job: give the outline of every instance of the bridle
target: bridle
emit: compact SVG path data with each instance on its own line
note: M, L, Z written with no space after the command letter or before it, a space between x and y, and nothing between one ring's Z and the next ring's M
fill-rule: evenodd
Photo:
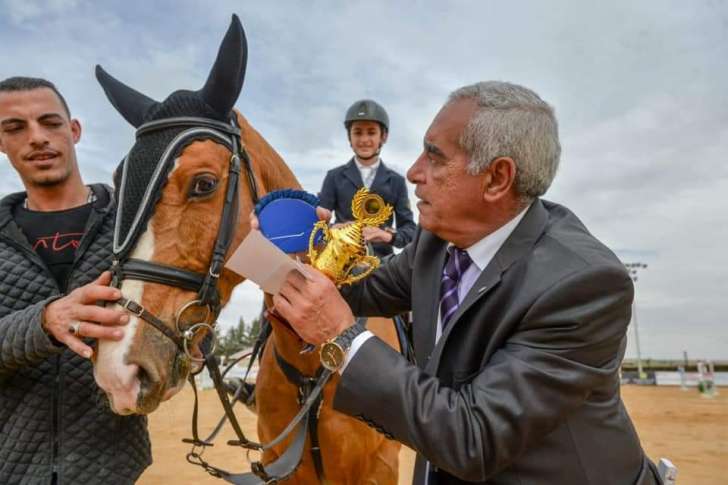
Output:
M119 288L125 279L161 284L197 292L196 297L176 310L175 329L169 327L159 318L137 302L123 296L116 302L129 312L152 326L176 345L178 356L201 363L199 370L207 366L225 413L213 432L205 439L199 438L197 419L197 392L193 374L189 377L195 396L192 424L192 438L183 440L193 446L187 457L188 462L203 467L209 474L237 485L251 485L274 484L291 476L301 461L309 426L314 428L321 404L323 389L332 373L322 368L315 378L307 381L307 392L298 399L301 407L295 417L277 437L265 444L254 442L246 438L232 408L241 396L242 386L235 390L232 401L227 397L228 388L223 381L226 372L221 372L212 348L203 350L203 358L193 357L189 345L199 332L205 330L214 337L214 324L222 307L219 290L217 286L237 224L239 207L239 182L241 166L245 168L253 205L258 204L258 190L250 158L241 140L241 134L236 119L232 117L229 124L208 118L194 117L175 117L146 123L139 127L136 133L137 138L143 135L170 128L182 128L165 148L156 166L130 227L123 239L120 231L124 206L124 191L128 178L128 155L123 164L113 244L112 286ZM227 147L231 152L227 185L218 231L207 272L199 273L176 267L128 257L130 250L139 238L141 230L156 201L154 192L158 189L161 177L166 177L170 161L180 149L191 142L200 139L210 139ZM271 449L297 429L287 449L274 461L265 466L260 462L253 462L249 473L232 473L209 464L202 457L205 448L209 447L226 420L230 422L238 439L227 443L260 452ZM182 314L192 306L207 307L207 315L203 322L193 324L187 328L182 327ZM317 469L322 478L324 473Z
M127 279L162 284L197 292L196 298L186 303L176 311L175 330L169 327L160 319L137 302L122 296L117 303L134 315L151 325L174 343L180 353L190 360L203 361L191 354L190 343L200 331L205 330L214 337L213 325L222 307L219 290L217 286L238 220L239 196L239 179L242 165L245 169L253 204L258 202L258 190L249 155L241 142L240 129L234 116L229 124L208 118L194 117L175 117L142 124L137 130L136 137L160 130L175 128L182 128L165 149L161 156L130 228L123 239L120 233L122 211L124 207L124 189L127 182L128 157L124 160L113 245L112 286L120 288L123 280ZM224 203L220 218L220 223L207 273L199 273L176 267L127 257L129 249L139 235L139 229L146 214L153 209L155 188L159 178L167 176L165 168L181 147L200 139L210 139L227 147L231 152ZM207 318L186 328L181 324L184 311L192 307L207 307Z

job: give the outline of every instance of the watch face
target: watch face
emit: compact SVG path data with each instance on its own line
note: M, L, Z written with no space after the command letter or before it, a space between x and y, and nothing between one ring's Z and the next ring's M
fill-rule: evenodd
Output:
M331 371L337 370L343 363L345 356L344 349L339 345L333 342L327 342L322 345L320 353L320 359L323 366Z

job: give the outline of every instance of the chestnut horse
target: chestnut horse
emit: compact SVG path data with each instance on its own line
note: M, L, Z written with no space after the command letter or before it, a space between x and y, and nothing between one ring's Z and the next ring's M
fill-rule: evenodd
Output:
M97 77L114 107L138 130L137 139L115 177L119 207L115 231L116 280L124 297L122 302L131 314L121 342L100 341L95 362L95 378L117 414L150 413L182 388L191 368L190 355L199 354L199 341L204 331L182 337L183 331L201 322L212 326L219 311L242 278L229 270L213 270L219 241L229 239L220 258L227 257L249 232L249 218L255 198L275 189L300 187L295 177L278 154L239 112L232 109L242 87L247 57L245 37L239 20L234 16L204 88L198 91L176 91L161 103L153 100L119 82L97 66ZM332 410L332 402L339 376L335 376L325 385L318 429L325 479L334 484L397 484L399 443L389 440L360 421ZM263 352L257 382L258 436L264 444L283 430L299 409L297 390L286 378L276 361L275 352L305 375L313 376L319 366L318 351L300 355L302 342L287 326L273 321L272 335ZM234 206L237 223L226 230L220 218L232 178L235 144L223 143L220 136L207 133L225 124L230 131L232 118L239 129L239 145L250 160L248 181L243 165ZM300 466L289 481L293 483L319 483L308 442ZM264 453L262 463L270 463L286 449L290 437ZM396 336L390 321L379 322L380 335L395 346ZM179 279L186 283L181 286L174 284ZM212 328L198 325L198 331Z

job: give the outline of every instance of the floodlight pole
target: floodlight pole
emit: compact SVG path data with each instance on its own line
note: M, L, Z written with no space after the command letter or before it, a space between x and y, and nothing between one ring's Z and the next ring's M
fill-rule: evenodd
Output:
M646 375L643 369L639 336L637 315L636 296L633 303L632 319L637 357L638 375L639 379L645 379ZM626 267L632 280L636 283L638 279L638 269L647 269L647 264L639 262L634 263L625 263L625 267Z
M646 378L643 368L641 356L641 350L639 337L638 324L637 313L636 298L633 302L633 311L632 316L634 331L635 341L637 356L638 374L640 380Z

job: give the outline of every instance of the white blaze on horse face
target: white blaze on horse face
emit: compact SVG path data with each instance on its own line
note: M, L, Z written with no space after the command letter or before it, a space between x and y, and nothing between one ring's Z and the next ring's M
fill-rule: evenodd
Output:
M127 325L120 327L125 334L120 341L100 340L98 344L98 353L94 371L97 384L110 396L113 410L120 414L126 414L135 410L140 389L140 382L138 378L138 366L134 364L126 364L126 357L130 349L140 322L139 318L131 314ZM130 257L142 260L151 260L154 250L154 236L151 229L152 225L150 221L147 229L140 238ZM129 279L122 281L121 292L127 299L141 303L144 290L144 282Z
M119 414L132 414L136 409L141 386L138 376L139 366L135 364L127 364L127 357L140 324L140 318L129 313L130 320L127 325L121 327L124 334L121 340L117 341L102 340L98 341L98 351L94 371L95 380L101 389L109 396L112 409ZM151 261L154 255L155 243L153 215L148 222L146 231L141 235L129 258ZM120 290L127 299L143 304L144 285L142 281L126 279L122 281ZM180 159L176 159L168 177L178 168Z

